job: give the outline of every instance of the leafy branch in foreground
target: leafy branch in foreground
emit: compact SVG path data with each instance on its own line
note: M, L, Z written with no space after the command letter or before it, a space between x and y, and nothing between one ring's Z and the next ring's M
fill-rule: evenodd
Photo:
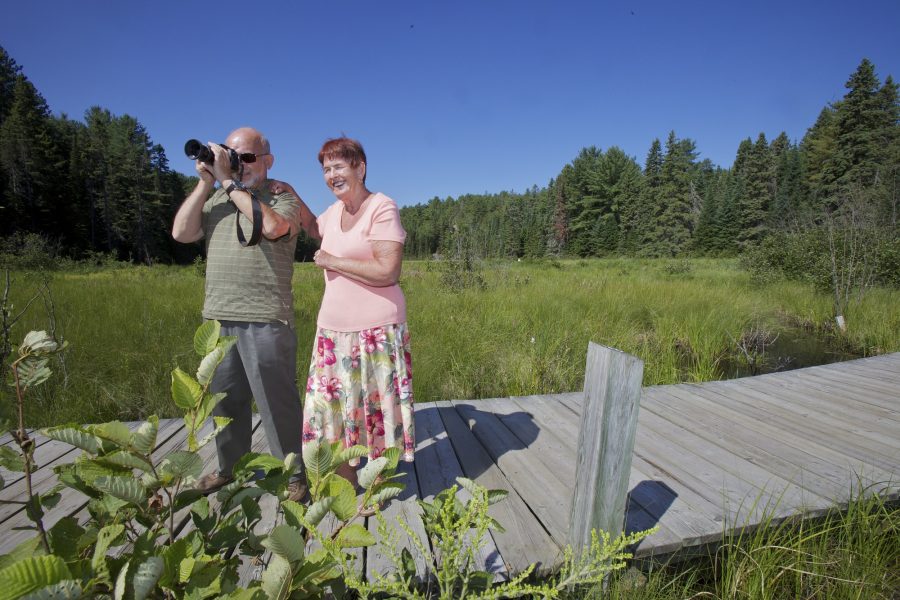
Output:
M347 573L347 584L364 598L385 596L418 600L467 598L484 599L527 598L561 598L573 592L598 585L612 572L621 569L632 555L626 550L657 529L619 536L613 541L607 532L593 531L591 547L577 556L569 546L564 551L562 568L556 575L539 584L532 580L534 564L507 581L494 585L494 574L479 568L478 557L487 540L489 530L503 532L502 526L488 514L489 506L506 498L509 493L504 490L488 490L469 479L460 477L457 481L471 497L464 502L459 499L457 485L442 491L430 502L419 500L422 521L434 551L430 551L404 520L398 518L397 523L413 543L416 551L426 558L426 564L436 566L421 577L417 575L413 555L408 548L398 549L398 533L390 529L384 517L378 512L379 534L384 542L384 550L395 569L387 576L376 573L372 581L364 582L352 572Z
M609 540L608 536L595 536L590 552L577 559L567 550L562 573L542 583L531 582L533 566L508 581L494 585L494 574L481 570L478 558L489 532L503 529L488 513L488 506L506 497L506 491L486 489L465 478L458 480L470 497L462 503L455 485L430 501L417 501L430 543L417 538L403 519L397 523L415 542L414 550L430 565L420 578L410 549L397 550L398 531L392 530L378 508L405 489L397 472L400 452L392 447L357 472L362 495L337 472L347 462L367 455L366 447L314 442L304 445L303 457L312 496L309 506L287 500L287 488L295 469L296 455L281 458L250 452L233 468L234 480L209 499L192 487L204 466L199 450L228 423L215 418L211 433L199 435L221 395L208 392L212 375L234 341L220 336L219 323L207 322L198 329L193 344L201 359L195 377L177 368L172 373L172 398L185 412L187 450L175 437L161 440L159 419L154 415L135 427L115 421L98 425L71 424L45 429L42 434L83 450L76 462L55 467L59 483L47 491L32 488L34 441L24 428L25 393L50 377L49 357L63 348L45 332L30 332L11 366L17 393L18 429L9 423L21 452L0 445L0 466L25 474L29 496L22 506L38 534L0 558L0 600L19 598L228 598L239 599L340 597L348 593L363 597L432 598L558 598L568 590L597 583L626 560L625 548L650 532ZM397 566L395 575L363 581L351 550L376 544L375 537L357 520L374 510L386 552ZM277 498L284 520L270 531L256 532L263 517L260 500L268 494ZM261 558L267 553L269 560L260 578L240 588L240 560ZM87 514L46 514L64 497L66 506L84 506Z

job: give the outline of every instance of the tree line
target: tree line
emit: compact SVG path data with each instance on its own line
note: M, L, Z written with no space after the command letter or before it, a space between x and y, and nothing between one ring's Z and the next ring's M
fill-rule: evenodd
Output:
M747 252L802 222L815 223L863 204L880 226L889 228L888 245L900 266L896 232L900 205L900 108L897 85L889 75L882 84L871 61L864 59L845 84L847 91L842 100L826 105L799 143L782 133L770 141L763 134L740 141L733 165L727 169L699 159L695 141L670 132L664 142L653 140L642 165L618 147L585 147L544 187L535 186L521 193L471 194L401 208L401 218L407 232L407 257L460 256L487 258L620 255L662 257L697 255L728 256ZM81 259L98 253L136 262L187 262L199 255L200 247L175 244L169 234L173 214L196 179L171 170L165 153L136 118L94 106L86 111L83 122L52 115L46 101L8 53L0 46L0 232L7 247L28 233L41 235L67 256ZM300 240L298 259L315 250L307 240Z
M891 228L895 251L900 189L900 108L897 85L890 76L880 83L871 61L864 59L846 83L847 92L841 100L826 106L798 144L782 133L770 141L763 134L740 141L732 167L726 169L698 159L695 141L670 132L664 142L653 140L643 165L616 146L603 150L595 146L585 148L543 188L534 187L521 193L466 195L401 208L401 218L408 232L407 253L414 256L457 255L462 251L480 257L604 256L613 255L668 257L691 255L731 256L755 248L772 235L803 223L817 223L860 203L866 204L879 224Z
M97 105L88 109L82 122L51 114L48 104L9 54L0 47L0 231L8 247L32 232L52 241L58 251L73 258L87 258L94 254L114 255L115 259L146 263L156 261L191 260L198 250L173 243L169 232L174 211L184 197L189 178L170 169L164 149L153 142L149 134L137 119L129 115L117 116Z

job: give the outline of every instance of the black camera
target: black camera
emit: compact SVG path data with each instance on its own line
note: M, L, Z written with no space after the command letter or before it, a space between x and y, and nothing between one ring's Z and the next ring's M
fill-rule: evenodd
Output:
M214 163L214 154L210 148L194 138L185 142L184 151L187 157L192 160L199 160L204 163L211 165ZM224 144L220 144L227 150L231 171L238 171L240 166L240 159L238 153Z

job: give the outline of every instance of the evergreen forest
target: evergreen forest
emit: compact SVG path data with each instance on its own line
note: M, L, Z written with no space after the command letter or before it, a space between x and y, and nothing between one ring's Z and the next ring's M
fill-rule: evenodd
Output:
M880 283L900 285L900 250L897 237L900 202L900 105L898 87L889 74L882 83L873 64L864 58L846 82L843 99L826 105L799 142L782 133L770 140L762 133L739 142L733 164L727 168L698 159L697 142L672 131L651 143L643 164L614 145L604 150L597 146L585 147L544 187L535 186L521 193L470 194L401 208L401 217L408 234L405 254L410 258L453 257L484 258L642 256L652 257L733 256L763 249L763 260L775 261L785 273L807 269L803 256L817 253L830 242L822 232L833 231L839 217L875 249L873 268ZM59 255L81 260L101 255L139 263L185 263L197 258L200 248L173 243L169 234L172 216L195 179L170 169L164 150L133 115L115 115L98 105L87 109L82 122L51 113L50 107L13 58L0 47L0 232L4 253L15 253L29 234L38 234ZM312 247L305 239L297 248L301 259Z

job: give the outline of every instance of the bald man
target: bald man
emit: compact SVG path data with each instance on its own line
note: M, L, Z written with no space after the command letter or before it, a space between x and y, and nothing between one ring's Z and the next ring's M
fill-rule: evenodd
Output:
M297 235L302 227L312 238L319 239L315 218L300 198L291 193L270 194L268 172L275 161L267 140L258 130L242 127L232 132L224 143L241 158L237 171L231 171L228 149L210 142L214 157L211 165L198 160L195 165L200 181L175 214L172 235L177 242L190 243L205 239L207 263L203 318L221 321L222 335L237 336L237 342L216 371L210 387L213 393L225 392L226 396L215 408L212 414L233 419L216 438L219 469L202 477L196 487L205 493L213 493L233 480L232 470L239 458L251 450L252 400L256 401L271 453L278 457L301 452L302 412L296 380L296 340L291 282ZM308 491L300 460L300 469L289 487L289 500L305 501ZM257 201L262 233L256 244L252 234L255 197Z

